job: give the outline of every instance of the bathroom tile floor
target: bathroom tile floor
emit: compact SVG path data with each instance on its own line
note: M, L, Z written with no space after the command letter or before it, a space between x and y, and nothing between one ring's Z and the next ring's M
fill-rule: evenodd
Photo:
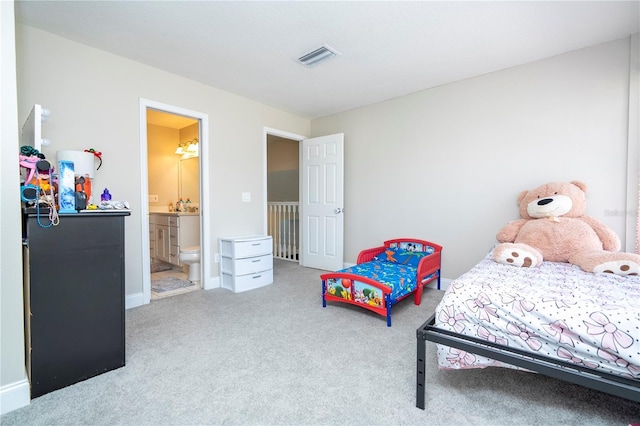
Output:
M197 283L192 286L169 291L161 293L156 293L151 290L151 301L155 300L189 292L196 291L201 289ZM172 277L187 280L187 274L180 270L171 269L164 271L151 273L151 280L162 278Z

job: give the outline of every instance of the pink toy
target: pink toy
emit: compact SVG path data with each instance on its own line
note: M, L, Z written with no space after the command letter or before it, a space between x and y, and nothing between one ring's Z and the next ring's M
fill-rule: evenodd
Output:
M25 184L27 184L33 180L37 167L37 163L42 159L36 156L31 156L19 155L19 165L24 168L29 169L28 175L26 181L25 179Z

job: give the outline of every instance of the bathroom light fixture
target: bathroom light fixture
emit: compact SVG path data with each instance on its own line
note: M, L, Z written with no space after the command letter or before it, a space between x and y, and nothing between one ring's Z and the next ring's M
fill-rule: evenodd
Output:
M196 137L195 139L191 141L188 143L187 152L196 153L198 152L198 140Z
M323 44L321 47L314 50L303 55L296 59L297 62L308 67L314 66L321 62L332 58L341 54L326 44Z
M198 144L199 142L197 138L194 138L193 140L185 142L179 142L175 154L181 155L185 158L196 156L198 156L199 151Z

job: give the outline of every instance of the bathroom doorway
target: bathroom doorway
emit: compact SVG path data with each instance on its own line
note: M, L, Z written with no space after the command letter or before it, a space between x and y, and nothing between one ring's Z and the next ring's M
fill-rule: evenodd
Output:
M208 209L208 163L202 160L207 154L208 131L208 115L141 99L141 136L141 155L142 189L143 205L142 224L143 235L149 235L148 239L143 240L143 290L144 302L148 304L152 300L203 288L210 288L210 265L206 262L186 259L184 253L199 247L199 259L205 259L210 250L207 214ZM182 198L180 212L177 205ZM196 275L193 268L198 268Z
M199 205L200 201L199 168L199 121L193 118L147 108L147 137L148 187L151 290L151 301L200 289L200 262L193 263L182 258L187 249L194 252L188 256L199 256L200 236Z

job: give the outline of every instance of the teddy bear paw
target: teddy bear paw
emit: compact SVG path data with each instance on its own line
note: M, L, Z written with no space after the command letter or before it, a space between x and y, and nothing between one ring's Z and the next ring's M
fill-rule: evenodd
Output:
M640 276L640 265L632 261L626 260L613 260L611 261L605 262L593 268L593 273L600 274L613 274L623 276Z
M542 261L542 256L534 250L530 250L523 245L508 244L508 247L503 247L503 249L496 252L493 259L499 263L521 267L538 267Z

